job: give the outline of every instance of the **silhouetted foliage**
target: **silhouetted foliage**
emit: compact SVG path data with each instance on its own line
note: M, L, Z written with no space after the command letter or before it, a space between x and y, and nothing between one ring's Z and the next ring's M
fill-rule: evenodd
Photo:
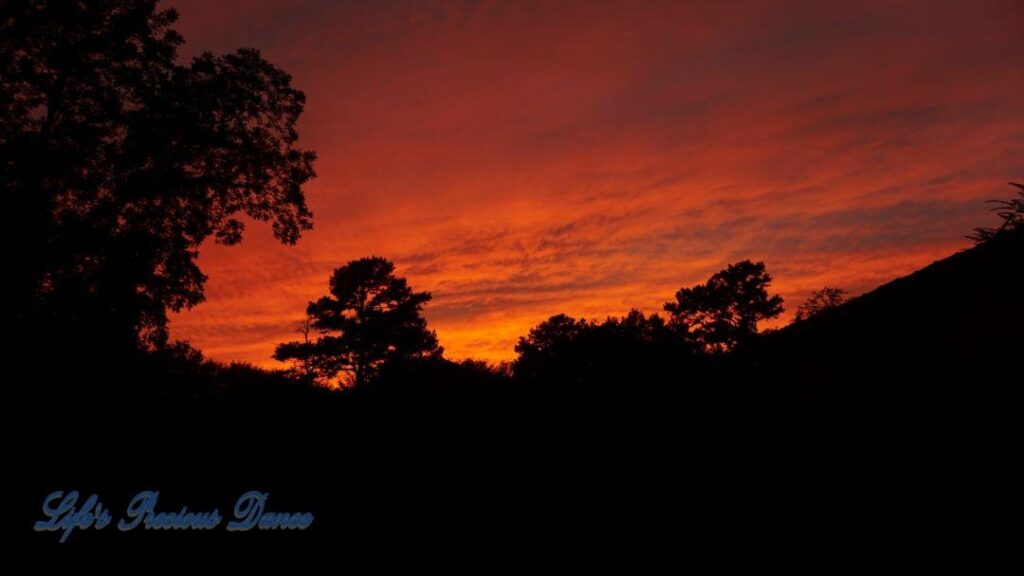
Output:
M521 337L515 347L516 353L520 355L539 356L556 356L560 348L576 340L582 334L594 325L583 319L576 319L565 314L556 314L530 330L527 336Z
M771 279L762 262L754 263L744 260L714 274L706 283L680 289L676 294L675 301L666 303L663 308L671 315L671 323L698 347L709 352L722 352L731 350L756 334L759 321L775 317L783 312L783 301L780 295L768 295L768 289Z
M999 227L978 227L969 238L974 240L978 243L985 242L1002 233L1024 227L1024 185L1010 181L1009 185L1018 188L1017 197L1006 200L996 200L990 201L996 205L993 209L1003 221Z
M285 343L278 346L274 357L279 360L291 360L314 373L320 381L330 381L342 374L347 374L346 383L358 386L366 383L375 376L384 362L439 356L441 352L435 334L427 328L421 313L423 306L432 298L428 292L412 292L405 279L394 275L394 265L384 258L370 257L353 261L335 270L329 282L330 295L309 304L307 311L313 329L321 335L317 339Z
M805 320L821 312L821 311L839 306L847 300L846 291L840 288L835 288L827 286L813 293L804 303L799 306L795 317L795 321L800 321Z
M600 323L573 318L564 314L555 315L530 330L528 335L520 338L515 348L518 356L512 365L512 374L517 381L536 389L545 397L571 397L586 398L612 392L633 393L664 385L683 377L692 357L692 348L682 339L656 314L648 316L634 309L623 318L611 317Z
M177 17L175 10L158 10L154 0L106 0L67 2L37 0L1 3L0 12L0 181L6 203L0 233L5 281L12 300L5 307L4 320L68 338L68 347L86 344L124 350L166 342L167 312L189 308L202 300L205 276L196 263L199 247L208 237L228 246L242 240L242 216L272 224L274 237L290 245L312 224L301 186L313 176L314 153L297 148L295 124L304 107L304 94L291 87L291 78L250 48L219 57L205 52L186 65L176 62L182 37L171 28Z
M307 313L306 317L300 322L296 331L301 335L302 339L289 345L296 353L295 357L290 359L295 361L292 372L296 374L301 378L313 381L318 381L319 376L313 356L310 352L314 343L312 338L314 334L314 320L312 316ZM279 346L279 350L283 349Z
M514 364L514 373L518 378L527 380L559 382L571 385L576 374L587 368L579 369L580 360L574 350L582 336L595 328L595 324L563 314L558 314L551 317L530 330L528 335L520 338L514 349L518 356Z

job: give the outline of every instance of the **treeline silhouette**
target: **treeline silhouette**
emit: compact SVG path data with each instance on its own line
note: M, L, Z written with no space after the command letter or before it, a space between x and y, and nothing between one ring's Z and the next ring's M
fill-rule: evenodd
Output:
M2 214L6 391L15 410L12 465L26 484L17 517L29 526L46 491L91 486L123 499L146 484L200 499L246 487L272 486L282 505L317 511L320 538L361 544L394 526L386 518L412 518L415 535L432 534L423 518L445 514L506 527L528 515L568 514L573 527L600 540L638 525L632 506L681 511L710 523L782 502L829 502L828 513L842 516L863 503L920 504L924 509L964 477L941 466L971 456L973 474L988 474L978 461L1001 446L990 425L1012 421L999 415L1019 379L1024 338L1022 201L1000 203L1001 226L976 230L976 246L854 299L828 286L799 307L799 322L762 334L757 327L784 312L764 263L746 260L729 265L701 284L681 288L658 315L633 310L598 321L556 314L520 337L513 362L499 366L447 359L422 314L431 294L415 291L384 257L357 259L333 271L326 295L308 305L300 339L280 344L274 357L293 363L290 370L271 371L203 359L201 352L167 337L168 314L201 303L206 277L197 265L199 246L210 240L231 245L242 240L244 217L270 223L276 239L293 244L313 223L301 187L313 177L314 154L298 147L295 127L305 101L288 76L251 49L179 63L175 13L147 0L35 1L0 2L0 181L7 204ZM136 548L159 544L136 534L126 537ZM374 543L397 546L395 536Z

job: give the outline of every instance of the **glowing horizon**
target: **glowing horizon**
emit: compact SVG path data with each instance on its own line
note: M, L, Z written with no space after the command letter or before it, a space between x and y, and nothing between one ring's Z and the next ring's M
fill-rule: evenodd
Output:
M664 2L364 4L328 1L213 3L184 0L169 3L181 10L184 56L251 45L292 75L309 100L300 126L301 146L318 151L318 178L306 188L316 227L293 247L277 245L263 226L251 225L240 247L203 246L199 265L209 276L206 302L172 319L172 336L190 341L213 359L270 365L274 344L292 339L307 302L325 294L331 270L355 258L376 254L391 259L414 288L434 294L425 314L450 358L511 359L516 338L555 312L599 319L635 308L654 313L681 287L700 282L732 261L763 259L787 305L785 324L810 291L829 284L858 295L972 244L964 237L975 226L994 223L985 200L1010 195L1006 181L1024 178L1024 34L1024 6L1011 2L948 3L893 2L827 6L817 2L791 2L784 9L741 3L713 7Z

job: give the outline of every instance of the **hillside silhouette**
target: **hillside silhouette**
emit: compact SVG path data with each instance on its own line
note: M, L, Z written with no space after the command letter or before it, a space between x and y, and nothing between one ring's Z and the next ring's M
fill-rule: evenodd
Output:
M955 410L947 424L968 414L993 408L991 401L1005 393L1020 375L1020 359L1024 342L1024 229L1016 229L932 264L905 277L893 281L841 305L763 337L747 359L771 381L771 390L765 392L785 410L833 407L840 410L912 411L903 418L933 410Z

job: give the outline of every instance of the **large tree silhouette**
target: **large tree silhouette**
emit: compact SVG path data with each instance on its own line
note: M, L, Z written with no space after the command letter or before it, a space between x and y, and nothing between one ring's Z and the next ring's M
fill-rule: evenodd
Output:
M783 299L778 295L769 295L767 288L772 280L763 263L744 260L716 273L705 283L681 289L676 294L675 301L666 303L663 308L671 315L672 324L683 332L684 336L708 352L722 352L730 350L757 333L759 321L775 317L783 312Z
M384 363L441 355L435 333L427 329L422 313L423 306L432 298L428 292L413 292L405 278L394 275L394 265L384 258L370 257L353 261L335 270L329 282L330 295L309 304L307 311L313 329L320 334L319 338L280 344L275 351L275 359L295 361L303 371L311 371L320 381L331 381L341 376L346 384L358 386L370 382Z
M312 224L301 186L313 176L314 153L297 148L295 124L304 107L304 95L291 87L290 77L249 48L219 57L206 52L187 64L178 64L177 49L183 40L171 27L178 17L174 10L157 10L154 0L97 0L74 2L36 0L0 3L0 180L6 204L0 231L6 287L10 297L3 310L7 326L39 326L52 339L67 333L71 347L91 342L122 348L165 343L168 310L178 311L202 301L205 276L196 263L199 247L208 237L228 246L242 240L243 216L272 225L274 237L290 245Z

